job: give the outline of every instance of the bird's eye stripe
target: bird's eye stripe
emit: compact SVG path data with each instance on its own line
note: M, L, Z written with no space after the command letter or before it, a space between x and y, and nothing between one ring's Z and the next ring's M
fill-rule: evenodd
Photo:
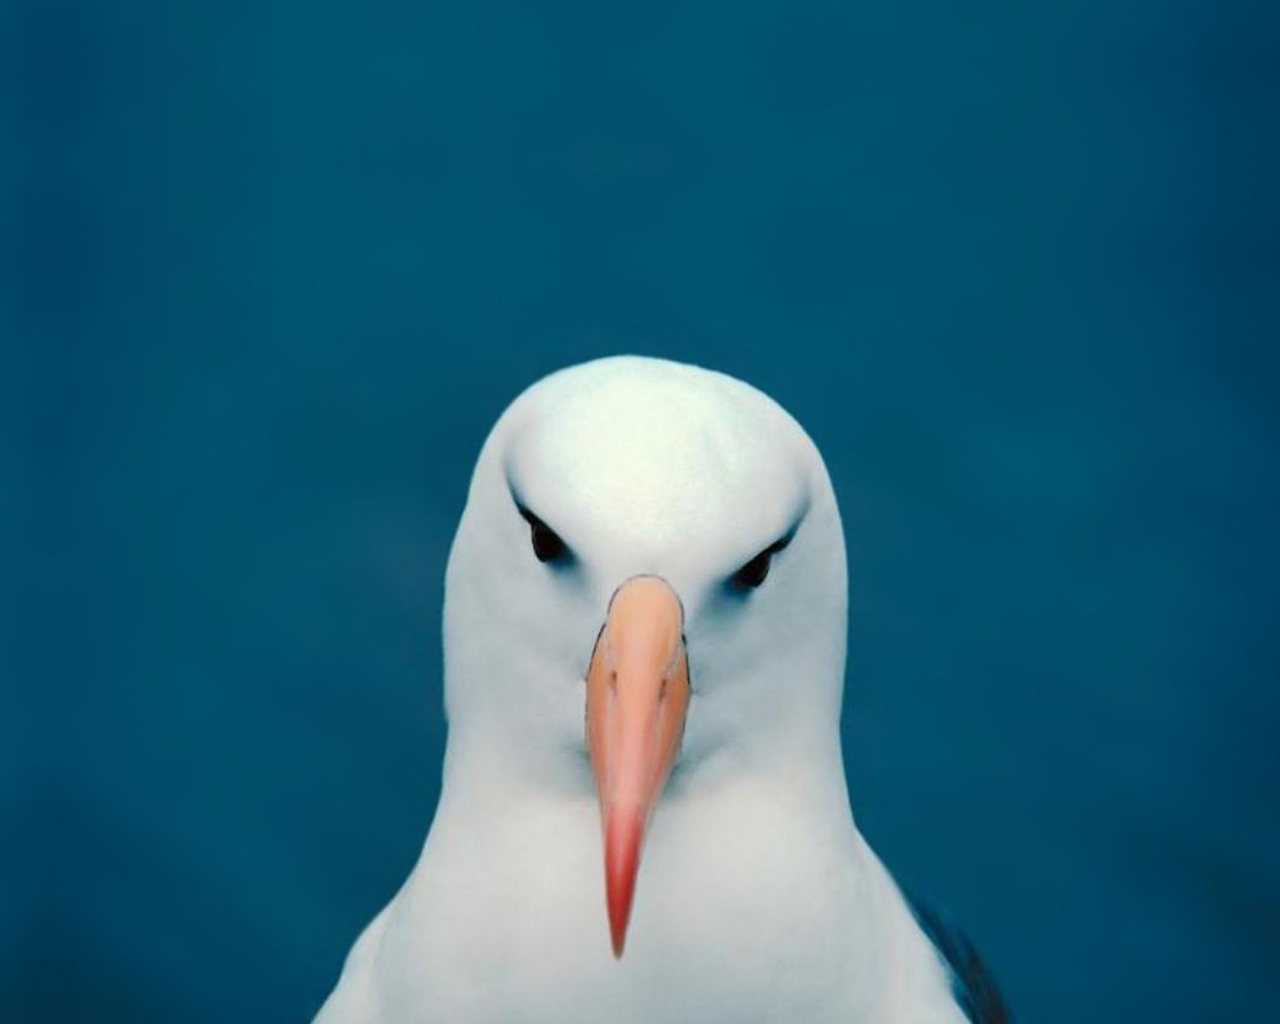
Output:
M536 527L547 528L546 523L533 513L525 506L517 502L516 506L519 513L524 520L532 527Z
M784 549L790 544L794 531L791 531L759 552L744 564L729 577L729 584L732 589L741 590L755 589L761 586L768 576L772 563L773 556Z
M791 543L792 535L788 534L780 538L767 547L762 553L771 555L783 550Z
M566 558L570 553L566 542L540 518L517 500L516 507L521 516L530 526L530 541L536 558L541 562L557 562Z

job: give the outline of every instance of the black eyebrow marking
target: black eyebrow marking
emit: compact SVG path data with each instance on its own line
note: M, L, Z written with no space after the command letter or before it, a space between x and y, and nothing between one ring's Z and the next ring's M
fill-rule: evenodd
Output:
M785 535L759 552L741 566L727 579L726 584L732 591L743 592L755 589L762 585L769 574L773 556L788 546L792 536Z
M763 552L771 555L781 551L788 547L794 535L794 530L793 530L772 543Z
M538 526L549 529L545 521L532 512L519 493L512 481L508 479L508 486L509 494L520 516L531 526Z
M791 543L807 515L809 508L807 500L791 524L783 534L743 563L726 578L723 585L729 592L740 595L744 595L760 587L769 575L773 556L787 548Z
M545 521L532 512L530 509L517 499L515 499L515 504L518 512L523 519L531 526L546 529L550 529Z
M519 514L530 527L531 541L535 555L539 561L553 566L562 567L573 563L576 559L571 548L558 533L524 504L513 487L509 485L511 497Z
M807 502L791 524L778 539L756 554L761 555L773 555L787 548L792 542L808 513L809 509Z

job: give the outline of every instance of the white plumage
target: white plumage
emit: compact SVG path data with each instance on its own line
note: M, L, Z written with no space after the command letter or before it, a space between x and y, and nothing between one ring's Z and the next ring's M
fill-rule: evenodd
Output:
M317 1024L572 1024L952 1022L965 1020L952 996L948 970L852 820L842 765L839 720L845 658L846 566L841 523L829 479L817 449L791 417L765 395L725 375L659 360L624 357L597 361L556 373L524 392L500 418L481 452L448 565L445 607L445 696L449 727L440 803L420 859L401 890L359 938ZM584 734L585 686L595 642L621 584L639 575L666 580L682 606L691 691L680 754L650 821L622 958L611 951L602 854L601 803ZM759 586L736 572L782 540ZM531 522L544 545L562 539L563 554L541 562L531 547Z

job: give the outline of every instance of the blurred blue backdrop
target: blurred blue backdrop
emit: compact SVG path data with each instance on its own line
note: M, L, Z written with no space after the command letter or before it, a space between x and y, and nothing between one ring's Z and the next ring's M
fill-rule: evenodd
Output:
M489 424L513 396L544 372L596 355L633 350L703 363L745 377L789 406L825 451L850 532L853 619L845 730L856 817L892 868L966 922L1023 1022L1280 1021L1280 417L1276 377L1280 331L1280 6L1127 0L1059 5L700 1L640 4L472 2L78 3L15 0L0 7L0 551L0 768L0 1018L6 1021L306 1022L335 980L349 943L413 865L435 803L443 731L439 681L442 569L473 461Z

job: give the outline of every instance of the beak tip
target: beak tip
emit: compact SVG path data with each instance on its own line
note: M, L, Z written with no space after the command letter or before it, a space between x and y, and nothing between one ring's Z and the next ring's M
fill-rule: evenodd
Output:
M622 958L633 902L635 886L644 832L644 818L642 810L636 808L629 811L618 809L607 815L606 842L606 896L612 948L615 960Z

